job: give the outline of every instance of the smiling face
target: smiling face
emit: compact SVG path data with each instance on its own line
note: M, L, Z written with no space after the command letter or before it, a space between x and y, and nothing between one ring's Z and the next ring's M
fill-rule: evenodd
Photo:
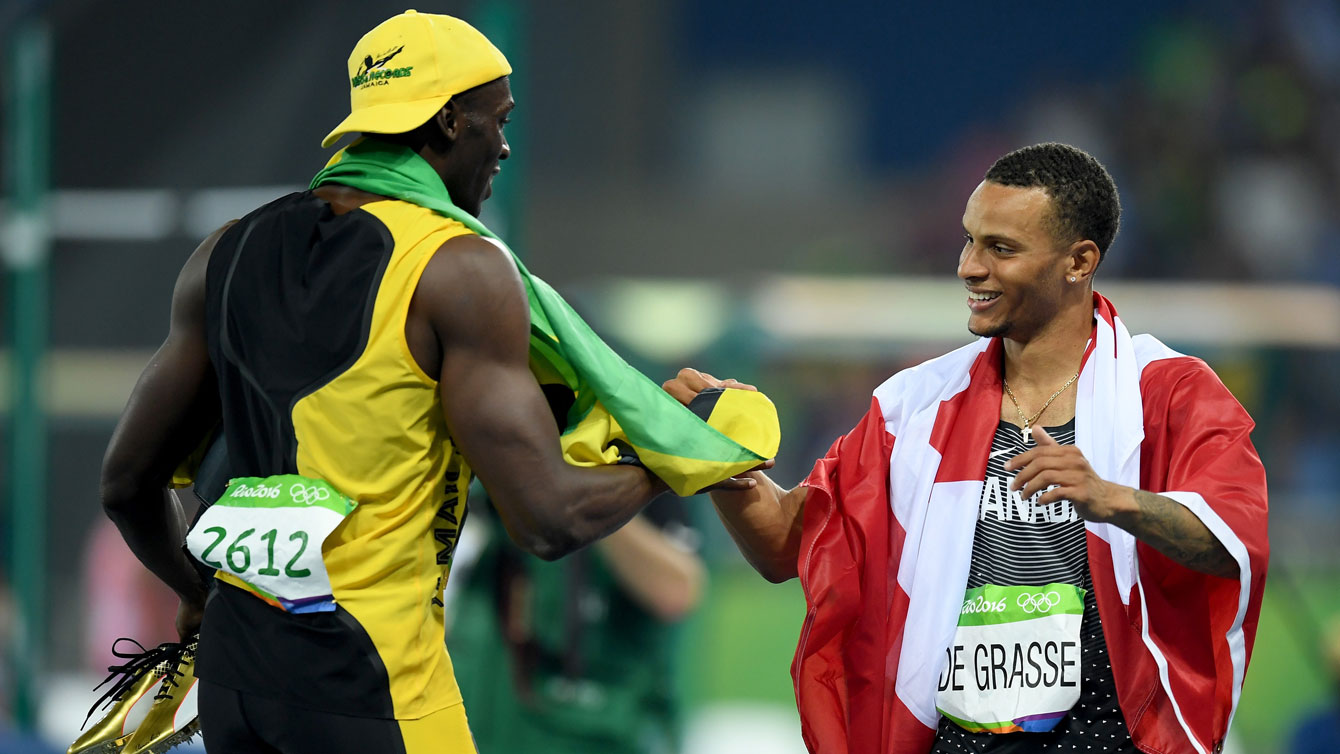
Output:
M1060 310L1067 296L1079 292L1067 279L1076 261L1073 246L1056 238L1051 220L1052 202L1045 190L1039 187L1021 188L984 181L974 191L968 200L963 219L965 242L960 258L957 273L968 289L969 329L974 335L1026 341L1048 324Z
M441 116L446 120L444 132L452 142L441 174L453 202L464 211L478 217L485 200L491 196L493 179L500 171L500 161L509 158L510 149L503 130L514 104L507 77L503 77L454 98Z

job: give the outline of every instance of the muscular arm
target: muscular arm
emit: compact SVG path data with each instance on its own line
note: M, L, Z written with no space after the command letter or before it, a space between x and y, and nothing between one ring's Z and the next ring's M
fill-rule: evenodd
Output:
M751 472L757 484L753 489L741 491L713 491L711 497L719 517L744 557L758 572L771 582L778 583L797 577L803 506L809 488L797 487L788 491L778 485L762 472Z
M194 450L220 419L214 374L209 360L205 332L205 275L209 254L227 226L204 240L183 267L174 290L169 334L139 378L108 446L101 470L101 499L105 511L140 561L179 595L185 604L202 605L206 589L181 548L187 525L178 503L166 490L175 467Z
M440 391L451 437L489 492L510 536L522 548L546 560L556 559L614 531L634 516L664 486L638 466L583 468L570 465L563 459L554 418L528 366L530 318L528 301L517 269L504 250L476 236L462 236L446 242L425 269L413 304L428 317L441 348Z
M637 516L620 529L597 543L615 579L634 602L653 615L666 622L679 620L688 615L699 603L706 578L705 567L697 554L677 543L642 516Z
M1118 496L1123 512L1112 519L1114 523L1148 544L1175 562L1196 571L1216 576L1236 579L1239 575L1239 565L1223 545L1198 518L1184 506L1165 496L1142 490L1121 487L1113 493Z

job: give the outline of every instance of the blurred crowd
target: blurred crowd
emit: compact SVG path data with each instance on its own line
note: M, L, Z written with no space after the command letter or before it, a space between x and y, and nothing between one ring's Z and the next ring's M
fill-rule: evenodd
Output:
M1340 142L1334 136L1340 129L1340 6L1328 0L1283 0L1279 2L1228 4L1168 16L1142 30L1134 43L1135 58L1119 78L1098 86L1070 84L1062 70L1032 88L1005 124L985 122L962 135L958 143L945 151L950 163L932 166L926 176L914 176L893 200L920 204L913 241L888 249L906 272L937 272L940 261L935 252L958 245L957 213L963 191L995 156L1023 144L1051 139L1081 145L1112 168L1124 202L1122 229L1104 273L1129 278L1253 281L1302 280L1340 285Z
M946 161L898 178L888 200L899 223L911 220L910 229L890 231L886 254L898 273L944 274L945 250L960 247L959 215L966 192L998 155L1023 144L1052 140L1082 145L1112 169L1123 199L1122 228L1100 275L1107 278L1200 281L1340 283L1340 138L1340 6L1329 0L1284 0L1187 8L1142 28L1133 44L1134 58L1115 81L1074 84L1059 70L1033 85L1004 123L983 122L961 134L944 152ZM1222 376L1259 422L1257 443L1271 472L1272 498L1282 513L1340 521L1329 470L1340 464L1340 399L1330 378L1340 366L1340 355L1333 351L1256 349L1251 353L1197 353L1216 362Z

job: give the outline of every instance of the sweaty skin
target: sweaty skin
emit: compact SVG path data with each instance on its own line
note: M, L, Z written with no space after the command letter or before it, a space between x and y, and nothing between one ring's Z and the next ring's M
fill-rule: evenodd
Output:
M552 414L528 366L529 306L517 268L502 247L470 234L447 240L426 266L411 302L405 330L412 355L426 373L438 375L446 424L457 447L489 491L511 537L524 549L544 559L556 559L613 531L633 517L665 485L638 466L579 468L565 462ZM102 466L102 505L141 562L179 594L183 604L177 627L183 638L198 630L206 589L180 547L186 529L178 507L163 494L173 471L222 419L205 330L205 275L210 255L225 226L200 245L183 267L174 290L170 333L143 373L114 433ZM491 180L510 151L502 132L513 103L505 77L454 98L425 125L408 134L385 137L410 145L436 169L457 205L475 214L491 190ZM325 186L314 192L341 214L385 198L343 186ZM723 485L742 489L754 485L752 480L729 480Z

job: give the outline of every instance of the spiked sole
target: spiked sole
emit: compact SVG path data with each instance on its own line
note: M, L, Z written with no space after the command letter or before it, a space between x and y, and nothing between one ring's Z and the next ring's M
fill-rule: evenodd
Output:
M138 750L133 754L165 754L175 747L191 740L199 731L199 723L198 716L181 729L157 743ZM111 752L120 751L115 749Z
M82 749L73 754L119 754L124 746L129 740L131 736L127 735L117 739L103 742L90 748Z

